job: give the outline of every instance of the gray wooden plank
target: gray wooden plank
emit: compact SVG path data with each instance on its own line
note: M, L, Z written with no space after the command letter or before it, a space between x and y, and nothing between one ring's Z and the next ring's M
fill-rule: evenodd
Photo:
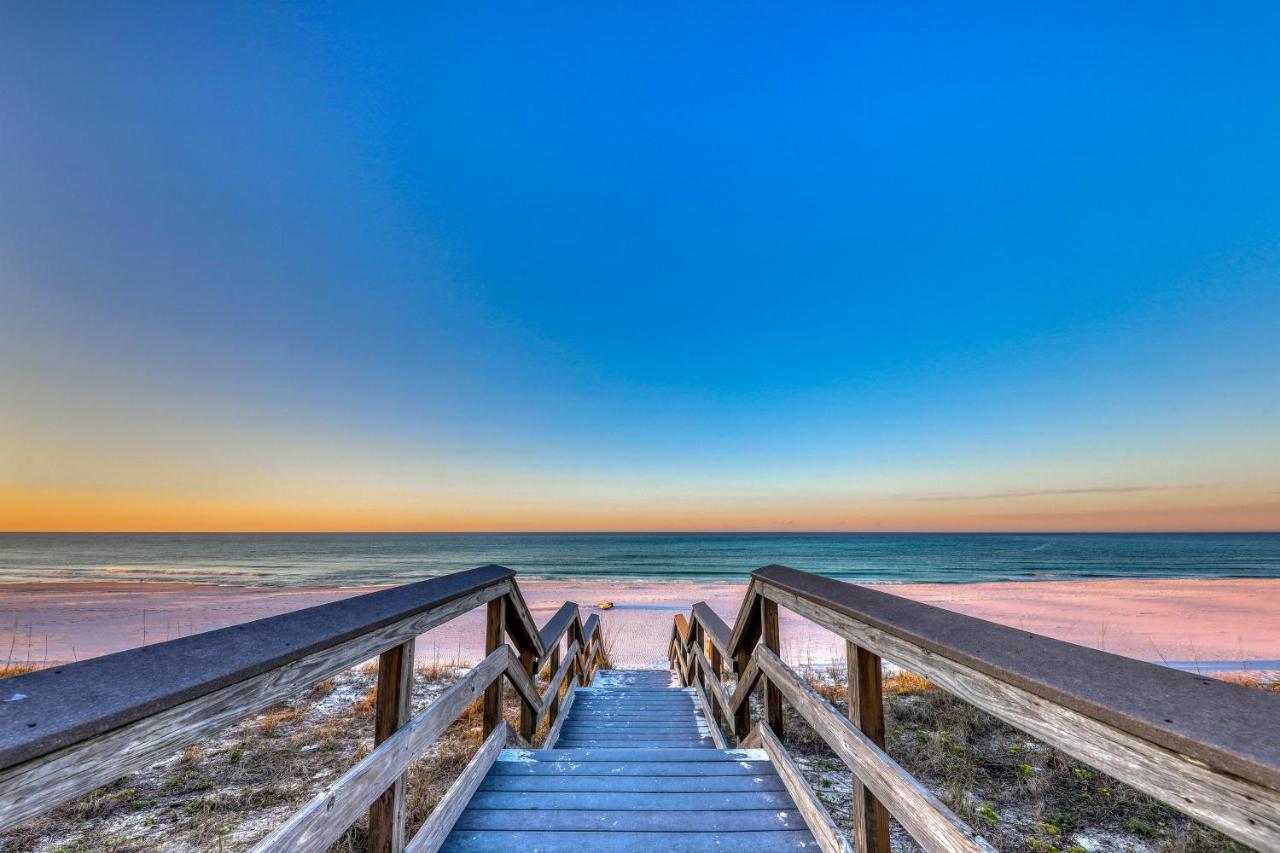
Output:
M627 741L633 743L632 748L648 748L646 744L670 740L699 739L710 736L708 731L691 728L684 730L669 730L665 731L649 730L603 729L588 728L562 733L562 738L568 740L592 738Z
M537 851L541 853L582 853L588 851L603 853L651 853L676 850L688 853L758 853L762 851L817 851L817 845L808 831L744 832L613 833L609 832L511 832L455 831L442 848L443 853L495 853Z
M611 739L645 738L656 737L683 737L702 738L710 735L709 729L702 726L690 726L678 728L660 729L616 728L597 728L588 726L570 729L562 732L562 736L583 737L603 737Z
M694 735L699 736L711 733L707 726L695 725L689 725L676 726L564 726L561 734L654 735Z
M681 711L643 710L643 708L630 708L620 711L604 711L597 708L578 708L572 715L578 717L589 717L594 720L604 719L623 720L690 720L697 716L695 708L687 708Z
M691 692L691 688L666 687L659 688L653 687L588 687L583 689L591 695L611 695L622 694L651 693L665 695L686 695Z
M628 763L649 762L662 763L676 761L716 762L767 761L767 755L763 749L735 749L706 751L698 749L665 748L640 750L632 749L562 749L546 750L506 749L499 757L498 761L555 761Z
M645 706L654 706L674 708L680 708L693 705L696 697L689 695L681 695L677 697L656 699L650 699L635 697L622 697L615 699L611 699L584 697L582 703L590 706L631 708Z
M589 705L588 703L582 703L580 713L615 714L665 714L669 715L690 713L698 707L695 703L691 703L686 706L658 707L646 707L626 705L612 706Z
M542 792L548 793L573 791L590 792L598 791L667 792L671 793L686 792L772 791L785 790L784 782L777 774L764 775L650 776L627 775L623 776L560 775L556 776L535 776L489 775L480 783L479 790Z
M629 703L633 704L646 703L664 703L671 704L691 701L694 697L692 695L683 693L671 695L643 695L639 694L623 695L606 695L587 693L584 697L587 701L595 703Z
M624 745L616 748L646 749L690 741L699 744L705 739L710 737L710 733L692 731L686 732L651 733L604 732L585 731L561 735L560 748L587 748L573 746L573 742L585 740L615 741Z
M588 809L582 810L498 810L469 808L459 818L454 827L459 830L522 831L572 831L603 830L611 832L671 832L689 829L692 821L689 812L636 810L606 811ZM779 830L806 830L807 826L798 810L793 807L751 810L697 812L696 825L699 830L711 832L733 832Z
M665 777L758 776L772 774L776 771L769 762L755 761L712 762L708 761L677 761L662 763L640 762L636 763L618 762L532 761L498 761L490 770L489 777L505 776L522 777L555 777L632 776Z
M583 719L598 720L602 719L623 720L693 720L695 715L694 710L680 711L646 711L636 708L626 711L600 711L593 708L577 708L571 715Z
M683 689L611 689L605 690L593 688L584 688L592 698L607 699L629 698L660 699L686 698L690 695L687 688Z
M644 744L637 745L635 740L604 740L596 738L564 739L564 746L568 749L645 749ZM655 743L653 747L679 747L711 749L717 748L714 740L708 738L704 740L664 740L664 742Z
M705 723L701 720L693 718L684 720L625 721L603 720L566 720L565 728L589 728L596 730L651 731L658 730L692 730L696 728L706 728Z
M542 811L564 809L576 809L618 811L674 811L693 812L732 811L758 809L795 809L794 805L789 795L784 792L767 791L726 793L640 793L618 792L566 792L549 795L535 793L489 791L475 793L467 809L525 809Z
M584 710L615 712L657 711L680 712L688 712L698 707L696 700L672 702L616 702L584 701L580 700Z

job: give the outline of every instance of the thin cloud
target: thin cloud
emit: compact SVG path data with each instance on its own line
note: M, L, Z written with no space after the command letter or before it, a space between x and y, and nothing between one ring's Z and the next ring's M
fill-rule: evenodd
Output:
M1199 484L1165 485L1100 486L1060 489L1020 490L969 494L910 496L903 499L916 502L935 502L1016 499L1056 496L1063 496L1168 492L1198 490L1212 488L1224 485L1221 483L1197 483Z

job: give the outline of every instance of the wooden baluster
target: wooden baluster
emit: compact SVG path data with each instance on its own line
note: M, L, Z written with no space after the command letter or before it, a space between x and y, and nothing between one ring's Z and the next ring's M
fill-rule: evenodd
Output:
M581 654L583 650L583 644L582 640L583 636L582 626L580 620L576 619L571 625L569 631L569 635L573 641L577 641L578 648L574 655L573 672L579 686L585 686L584 680L585 676L581 664Z
M486 656L502 646L505 640L505 595L487 602ZM503 687L504 677L499 677L485 691L483 706L483 736L488 737L502 718L503 710Z
M695 655L691 649L690 654L694 685L703 685L705 678L705 673L703 673L696 654ZM690 626L693 633L691 646L699 648L703 647L705 643L704 636L704 632L701 623L695 622Z
M554 725L559 716L562 689L564 685L568 684L572 675L562 680L562 684L556 688L551 699L549 714L550 725ZM559 639L551 652L549 667L549 671L552 677L559 671L561 659L561 643Z
M722 679L723 662L721 654L714 644L710 644L710 662L712 669L712 677L721 683ZM711 691L710 701L712 705L713 711L718 717L723 716L727 718L728 714L728 709L721 706L718 700L718 691Z
M532 708L522 700L521 707L520 734L527 741L532 741L536 722L536 709ZM534 669L536 665L536 656L533 650L523 650L520 655L520 659L522 667L532 680L536 678L536 673Z
M885 748L885 733L883 709L881 657L847 641L847 657L849 704L849 718L867 737L881 748ZM889 815L881 802L854 776L853 783L852 833L858 853L890 853Z
M760 599L762 632L762 638L764 645L780 657L779 622L777 603L761 595ZM772 681L765 678L766 718L767 722L781 741L783 740L783 729L782 698L781 692L773 685Z
M375 747L383 742L408 721L412 713L413 666L415 641L410 640L384 652L379 656L375 708L375 722L374 741ZM368 850L372 853L401 853L405 842L405 792L407 774L400 777L371 804L369 812L369 835Z
M734 723L736 736L739 741L746 737L752 729L752 718L749 697L737 710ZM741 649L736 652L734 667L736 677L740 679L746 671L751 658L751 649Z

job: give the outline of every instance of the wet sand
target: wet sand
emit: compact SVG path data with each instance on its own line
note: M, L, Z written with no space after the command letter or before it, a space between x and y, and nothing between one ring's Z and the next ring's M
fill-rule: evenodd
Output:
M1241 669L1241 662L1260 671L1280 668L1280 580L1120 580L884 585L877 588L959 612L1130 657L1208 671ZM370 591L366 589L232 587L171 583L91 583L9 584L0 587L0 658L37 663L78 660L317 605ZM582 580L529 580L519 583L537 622L542 623L566 600L577 601L588 616L597 601L612 600L616 607L601 614L614 641L615 659L625 666L665 666L665 650L673 614L704 600L731 625L745 593L745 584ZM473 662L483 656L484 612L480 608L424 635L419 641L418 660ZM783 610L781 630L784 657L796 662L823 662L843 658L843 640Z

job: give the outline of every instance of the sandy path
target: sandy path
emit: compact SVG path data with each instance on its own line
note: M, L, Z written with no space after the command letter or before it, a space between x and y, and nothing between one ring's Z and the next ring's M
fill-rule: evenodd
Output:
M1144 660L1204 662L1206 669L1224 668L1211 662L1254 662L1258 669L1280 669L1280 580L1125 580L1018 582L961 585L905 584L882 587L887 591L990 620ZM0 657L37 662L82 659L172 638L312 606L368 591L360 589L225 587L170 583L94 583L0 585ZM620 663L631 666L665 666L665 647L673 614L702 599L731 623L746 590L744 585L610 581L527 581L520 586L539 624L551 615L566 598L579 602L588 614L596 601L609 599L617 605L604 615ZM474 661L482 655L484 611L476 610L420 638L419 659ZM825 661L843 657L843 641L783 611L783 655L794 660Z

